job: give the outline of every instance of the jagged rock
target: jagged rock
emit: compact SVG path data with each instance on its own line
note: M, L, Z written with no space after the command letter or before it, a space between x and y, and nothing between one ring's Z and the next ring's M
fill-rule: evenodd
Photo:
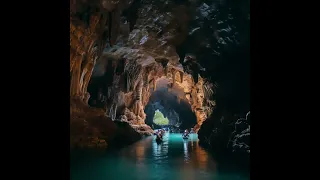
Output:
M246 153L250 154L250 126L248 122L248 121L250 117L250 112L248 112L246 116L246 118L240 118L236 121L235 125L235 129L231 136L229 142L232 146L233 152L237 152Z
M128 109L126 107L125 112L125 116L126 116L128 121L131 121L136 119L136 115Z
M109 142L113 142L114 140L120 138L117 136L122 136L122 132L120 127L116 124L109 118L105 116L105 113L103 109L93 108L89 107L80 99L72 98L70 106L70 148L104 148L108 147ZM124 136L130 139L130 134L135 136L133 136L135 140L139 139L138 135L134 135L135 131L134 130L130 131L128 127L127 128L129 136ZM125 141L132 141L130 140L124 140Z
M121 115L120 117L120 121L124 122L128 122L128 120L126 116L125 115Z
M133 128L139 133L146 136L152 136L154 133L153 129L149 126L145 124L143 125L132 125Z

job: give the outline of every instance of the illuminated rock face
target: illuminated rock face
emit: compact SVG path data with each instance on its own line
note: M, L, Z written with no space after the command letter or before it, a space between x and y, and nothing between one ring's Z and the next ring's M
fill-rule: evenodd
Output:
M182 86L191 98L189 102L197 117L199 126L205 118L204 114L201 110L201 88L196 88L202 85L200 80L196 85L190 76L184 73L174 46L180 44L187 35L187 30L185 25L188 20L188 13L187 8L183 5L176 5L168 15L165 10L167 7L161 3L157 3L153 6L151 1L142 1L139 9L135 6L133 11L136 11L137 20L134 27L121 22L120 14L126 8L130 7L133 2L124 0L118 1L95 1L88 4L87 1L76 1L70 1L71 6L70 19L70 96L87 104L90 98L89 104L97 107L104 108L107 116L113 120L120 119L127 121L132 125L141 125L146 126L144 122L146 117L144 109L149 100L152 91L156 89L156 81L164 75L169 78L173 86L178 85ZM104 88L99 93L95 92L88 93L87 91L90 79L93 85L96 79L107 74L109 78L108 82ZM115 47L103 52L106 46L116 44L118 35L127 47L119 48ZM185 18L173 18L176 12L177 12ZM156 15L153 24L149 19ZM136 116L128 116L128 110ZM181 29L180 33L174 32L175 29ZM158 34L154 34L156 30Z
M70 83L70 96L78 98L85 102L89 99L89 95L87 91L88 84L92 74L93 68L97 60L100 56L107 43L107 39L111 42L116 38L119 26L121 6L123 4L111 3L114 1L98 1L98 0L88 3L85 1L79 1L73 0L69 2L71 7L70 16L70 74L71 78ZM107 7L101 5L107 3Z
M70 3L70 100L70 142L71 147L99 147L104 148L115 138L114 134L121 134L119 131L124 128L124 126L118 126L110 120L110 118L106 117L104 111L88 107L87 103L90 98L90 95L87 91L88 85L92 75L93 69L97 61L101 56L104 48L106 47L107 43L111 45L115 42L118 35L120 22L120 14L123 8L129 5L129 1L125 0L116 1L110 0L97 0L89 1L71 0ZM141 137L138 133L125 127L127 132L131 135L131 140L136 140Z
M134 49L122 47L118 48L114 48L108 51L105 51L103 57L100 61L106 61L112 59L112 61L105 63L99 62L95 68L104 70L98 66L108 64L107 66L112 66L114 71L117 71L121 59L125 59L124 67L118 73L112 74L113 78L107 90L106 99L106 107L107 115L114 120L120 116L131 124L136 125L144 125L146 116L144 112L145 107L149 101L150 96L152 92L161 87L156 87L159 80L166 78L169 84L169 90L175 91L177 89L182 89L182 92L178 92L178 98L183 99L187 98L190 105L197 118L198 125L195 127L200 127L202 123L206 118L206 113L203 109L204 94L202 86L203 86L203 80L200 76L197 83L194 83L193 77L183 72L182 68L178 66L174 66L169 63L165 66L161 65L163 61L157 62L155 58L150 54L141 49ZM101 76L108 72L98 72L94 73ZM125 111L118 109L118 106L125 110ZM93 84L96 77L96 75L92 80ZM129 115L128 112L135 115ZM122 116L130 116L125 118Z
M203 80L200 76L198 83L194 83L192 76L184 73L183 75L183 79L182 83L178 81L175 82L176 85L179 86L184 89L185 95L192 108L192 110L195 114L197 118L197 124L194 129L197 132L202 123L207 117L206 113L203 108L204 95L203 88ZM176 73L180 76L181 75L180 73Z

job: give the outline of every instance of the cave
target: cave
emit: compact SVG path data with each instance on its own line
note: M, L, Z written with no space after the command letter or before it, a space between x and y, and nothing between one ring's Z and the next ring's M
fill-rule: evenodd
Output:
M170 82L167 78L163 77L157 80L156 85L157 89L151 93L150 99L148 103L145 108L146 118L146 124L152 127L156 127L161 128L161 126L157 126L153 121L154 119L155 111L158 110L166 117L169 119L169 126L178 128L183 130L193 128L197 124L197 120L195 115L186 97L186 95L183 89L177 85L172 88Z
M195 147L197 152L194 157L199 156L196 162L200 164L208 159L207 153L215 154L219 157L229 157L236 163L249 165L250 156L250 17L249 0L239 1L231 1L197 0L193 1L181 0L154 1L150 0L121 0L117 1L105 0L84 1L72 0L70 4L70 149L111 149L120 145L129 148L137 148L135 157L139 157L147 151L146 146L155 150L162 147L154 144L152 139L156 128L153 119L156 110L160 111L169 121L169 125L185 129L193 128L194 133L194 141L190 142L183 141L177 133L174 141L183 144L183 152L187 155L189 146ZM126 152L131 154L131 149ZM145 141L143 145L138 144Z

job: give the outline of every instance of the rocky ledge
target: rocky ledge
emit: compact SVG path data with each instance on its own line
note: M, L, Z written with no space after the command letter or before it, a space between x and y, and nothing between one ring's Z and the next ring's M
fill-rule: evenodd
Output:
M70 105L70 148L106 148L115 145L120 142L124 145L132 143L142 138L142 135L147 134L145 130L140 133L131 127L128 123L124 122L113 121L105 115L104 109L94 108L90 107L78 99L72 97Z

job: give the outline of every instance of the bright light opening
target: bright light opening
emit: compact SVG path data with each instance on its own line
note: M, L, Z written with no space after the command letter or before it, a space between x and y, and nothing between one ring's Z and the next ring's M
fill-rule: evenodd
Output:
M166 119L163 114L158 110L156 110L154 116L153 120L154 124L161 126L169 125L169 121L167 117Z

